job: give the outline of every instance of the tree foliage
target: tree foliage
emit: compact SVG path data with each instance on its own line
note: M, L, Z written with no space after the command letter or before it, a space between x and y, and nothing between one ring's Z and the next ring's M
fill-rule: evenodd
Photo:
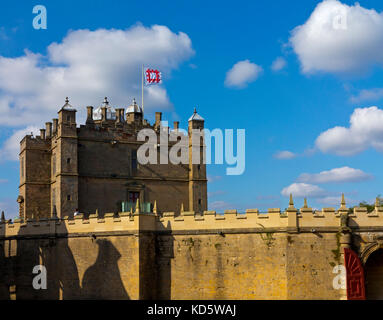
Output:
M367 203L367 201L361 201L358 206L350 207L349 209L349 213L353 213L355 207L366 207L369 213L375 210L376 202L375 202L371 204ZM383 196L382 198L379 194L376 199L377 199L378 205L379 207L383 207Z

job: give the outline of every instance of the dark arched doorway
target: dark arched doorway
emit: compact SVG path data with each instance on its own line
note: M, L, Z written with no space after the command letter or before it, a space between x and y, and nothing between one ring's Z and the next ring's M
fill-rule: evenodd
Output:
M379 249L370 254L367 261L365 265L366 291L366 298L369 300L383 300L383 249Z

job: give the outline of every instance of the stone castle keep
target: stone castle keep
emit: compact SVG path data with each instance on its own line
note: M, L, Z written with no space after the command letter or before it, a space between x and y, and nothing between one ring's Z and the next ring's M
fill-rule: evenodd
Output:
M383 209L377 200L374 211L369 212L364 208L348 209L342 195L339 208L324 208L319 211L309 208L307 200L301 209L296 208L291 196L287 209L269 209L266 215L253 208L242 212L227 210L222 214L207 210L206 169L204 165L139 165L134 153L141 142L136 141L135 133L142 127L158 128L162 117L157 112L155 124L151 125L143 119L141 109L134 102L127 110L110 108L106 99L101 108L88 107L86 124L77 127L75 121L76 112L67 102L59 112L59 119L47 124L39 137L26 136L21 142L20 163L20 218L11 221L2 216L0 223L0 299L345 299L383 299ZM38 265L45 266L47 273L47 289L33 289L34 268ZM202 118L196 112L189 120L189 129L205 125ZM345 284L338 280L345 269ZM76 208L82 213L73 216Z
M150 125L143 117L142 111L135 101L127 108L126 114L122 108L113 109L105 97L104 103L94 111L92 106L87 107L86 125L76 126L76 111L69 103L68 99L58 113L58 119L53 119L53 123L47 122L46 129L41 129L40 136L34 137L28 135L21 141L20 160L20 195L18 199L20 206L20 217L24 219L33 218L48 218L55 214L59 217L70 216L78 209L81 213L90 214L97 210L101 213L120 211L124 202L130 209L139 198L143 211L150 212L155 203L159 211L178 211L183 204L185 209L200 212L207 210L207 190L206 167L203 163L193 165L189 156L189 165L157 164L140 165L137 159L137 148L145 142L137 141L137 133L142 129L154 129L158 136L158 143L160 143L160 130L169 130L161 127L161 113L156 113L154 125ZM204 119L196 113L189 120L189 132L193 129L204 127ZM179 129L179 123L175 121L173 130L169 134ZM160 147L153 146L157 151L160 158Z

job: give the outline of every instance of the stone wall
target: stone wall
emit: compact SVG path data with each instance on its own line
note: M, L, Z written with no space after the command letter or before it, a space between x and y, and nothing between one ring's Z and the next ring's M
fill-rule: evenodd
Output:
M78 216L74 219L47 219L9 222L4 220L0 225L0 252L1 298L48 299L247 299L345 299L345 291L333 288L333 267L343 263L341 254L342 242L341 233L343 229L341 215L344 209L324 209L320 212L314 212L308 208L297 210L291 206L284 212L272 208L268 214L259 214L257 210L247 210L246 214L240 214L235 211L227 211L222 215L207 211L202 215L196 215L192 212L165 212L161 215L134 213L107 214L102 218L92 214L88 219ZM357 208L349 216L348 227L353 236L351 247L363 257L379 245L375 240L383 233L383 208L377 208L370 214L365 209ZM47 268L48 290L36 290L32 289L33 267L41 263Z

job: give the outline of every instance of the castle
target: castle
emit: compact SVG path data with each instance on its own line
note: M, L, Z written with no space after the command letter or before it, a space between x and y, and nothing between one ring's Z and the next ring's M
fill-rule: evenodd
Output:
M75 127L75 112L68 101L59 112L59 118L36 138L28 136L22 140L20 159L22 168L20 194L20 218L11 221L2 216L0 222L0 299L265 299L383 299L383 208L377 200L374 210L370 212L365 208L348 209L343 195L338 208L324 208L318 211L309 207L306 199L303 208L296 208L292 196L286 209L269 209L266 215L253 208L242 212L227 210L222 214L206 210L206 168L189 166L189 175L176 168L182 177L179 181L171 168L151 170L165 179L161 180L149 178L145 166L136 169L141 172L133 182L127 181L135 166L132 155L135 128L149 125L143 118L139 108L133 101L124 123L121 109L116 110L116 119L112 119L113 110L109 109L106 103L94 111L89 106L86 126ZM140 186L134 209L124 210L122 205L115 208L114 203L127 200L134 181ZM39 271L44 269L47 282L46 288L35 288L36 266ZM203 126L202 118L195 113L189 120L189 128ZM53 169L52 156L56 155L56 175L51 175ZM167 196L168 188L177 188L181 191ZM128 158L116 163L113 157L125 157L128 152ZM73 211L78 204L81 214L73 216ZM157 114L155 127L159 125L162 116ZM54 198L49 195L54 189L58 190ZM90 199L81 199L85 194ZM154 203L145 207L145 202Z
M111 107L106 97L101 106L95 109L91 106L87 106L87 116L86 123L78 128L76 122L76 110L70 105L67 97L64 106L58 111L58 119L46 123L46 129L40 129L40 136L35 137L28 135L21 141L20 152L20 183L18 200L21 218L48 218L54 215L59 217L72 216L77 209L84 214L112 212L133 209L139 198L142 211L150 212L155 203L159 211L179 211L182 205L187 210L202 212L207 210L207 190L206 167L202 160L200 164L192 164L191 151L188 165L178 164L153 164L141 165L137 159L137 150L144 142L137 139L138 132L143 129L153 129L157 134L158 145L152 145L160 158L160 138L161 130L170 135L179 129L179 123L175 121L173 130L161 126L162 114L158 111L155 116L155 123L152 125L145 120L141 108L134 100L127 109ZM195 112L189 120L189 138L191 146L190 130L199 128L203 129L204 119ZM169 142L169 148L176 143Z

